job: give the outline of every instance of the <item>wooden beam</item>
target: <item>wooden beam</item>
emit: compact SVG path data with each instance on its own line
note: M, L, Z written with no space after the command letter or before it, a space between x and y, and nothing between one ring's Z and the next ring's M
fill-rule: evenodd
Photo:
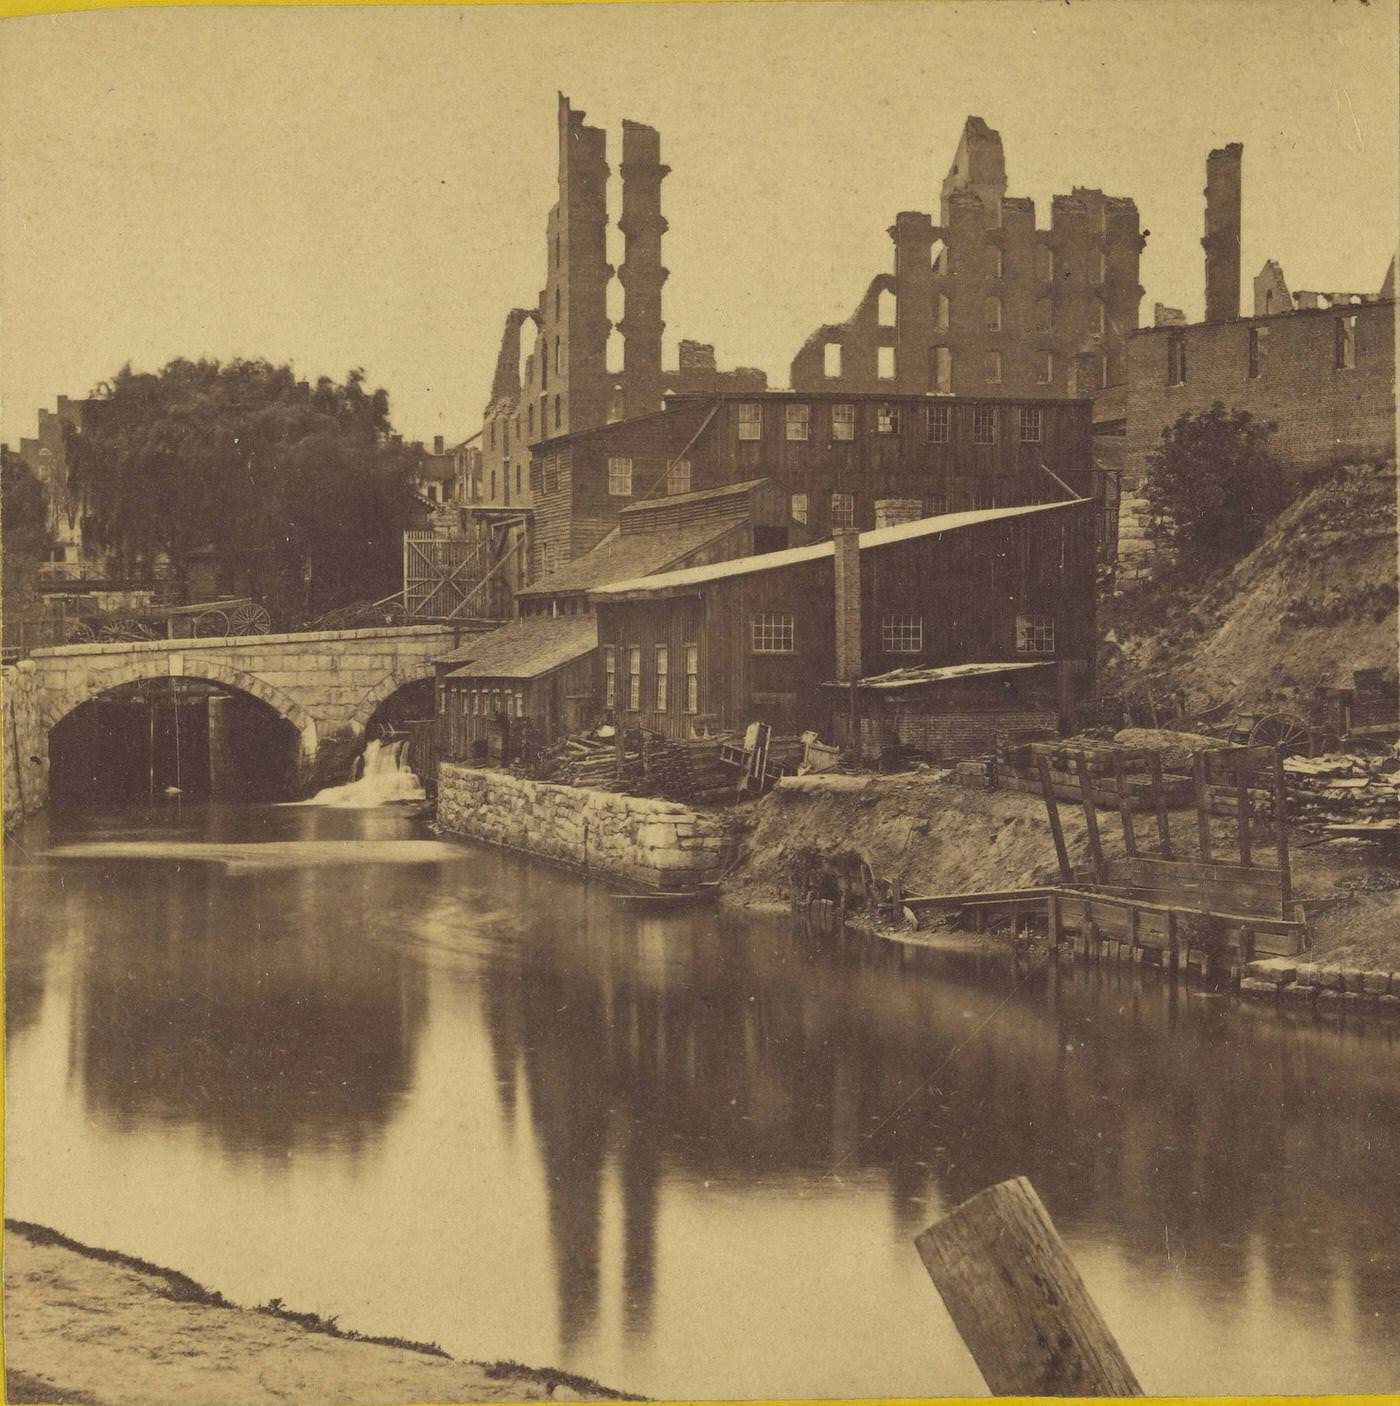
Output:
M1249 783L1249 762L1247 750L1236 754L1235 772L1239 861L1242 866L1251 866L1251 842L1249 816L1250 810Z
M1206 779L1206 755L1204 749L1196 751L1193 760L1193 775L1195 802L1197 815L1199 850L1202 858L1208 860L1212 858L1209 791Z
M1087 755L1082 749L1077 756L1077 770L1080 782L1082 807L1085 818L1092 866L1096 880L1103 883L1105 876L1105 868L1096 811L1092 793Z
M1172 852L1169 821L1166 802L1162 760L1160 754L1153 752L1148 756L1153 802L1156 815L1161 858L1172 859Z
M1057 801L1050 773L1049 763L1044 753L1034 753L1041 781L1051 831L1062 881L1069 882L1073 877L1059 815Z
M1048 1396L1141 1396L1141 1387L1086 1288L1050 1218L1027 1178L1018 1177L982 1191L921 1233L914 1241L927 1271L993 1394Z
M1276 747L1273 768L1273 780L1276 842L1278 867L1280 872L1280 892L1281 916L1288 918L1292 902L1291 870L1289 853L1286 779L1283 767L1283 757L1281 749Z
M1113 767L1120 815L1124 838L1125 852L1129 857L1136 857L1138 850L1127 790L1127 784L1122 753L1114 752L1113 757Z

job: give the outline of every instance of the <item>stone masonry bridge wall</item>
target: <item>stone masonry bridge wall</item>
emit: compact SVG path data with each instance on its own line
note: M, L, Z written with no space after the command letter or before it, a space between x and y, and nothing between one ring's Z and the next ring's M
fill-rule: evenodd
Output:
M468 634L459 627L433 625L224 638L75 645L35 651L31 661L43 757L47 758L48 737L54 726L83 703L124 684L162 677L203 679L257 697L295 727L301 740L299 784L323 780L359 741L374 710L399 688L434 675L433 661L462 641Z

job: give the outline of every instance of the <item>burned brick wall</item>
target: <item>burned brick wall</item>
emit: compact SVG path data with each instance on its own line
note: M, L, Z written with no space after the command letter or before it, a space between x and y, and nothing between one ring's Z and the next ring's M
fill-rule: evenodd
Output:
M1002 138L980 118L970 116L942 191L939 224L922 212L900 212L888 232L894 245L894 272L874 277L857 308L845 322L821 326L808 338L791 363L790 384L797 390L1052 397L1085 396L1125 378L1125 338L1138 326L1140 254L1145 240L1134 201L1079 187L1053 199L1050 229L1038 229L1032 200L1007 196Z

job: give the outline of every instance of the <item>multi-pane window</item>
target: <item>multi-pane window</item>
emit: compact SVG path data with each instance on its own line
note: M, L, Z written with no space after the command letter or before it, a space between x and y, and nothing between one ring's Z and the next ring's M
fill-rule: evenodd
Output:
M952 350L946 346L936 346L931 349L930 358L930 379L931 389L937 394L952 394Z
M806 524L809 519L809 502L808 495L804 493L791 495L790 506L790 516L799 523Z
M668 468L666 477L667 493L671 495L687 493L691 491L692 484L691 465L688 459L680 459L671 464Z
M976 406L973 410L973 443L980 445L988 445L996 442L996 409L991 406Z
M747 401L738 406L738 438L742 441L756 441L762 438L762 404Z
M472 690L470 694L470 713L475 716L480 716L480 706L481 696L479 690Z
M689 714L697 714L699 710L699 688L698 645L688 644L684 646L685 669L685 711Z
M1054 360L1053 353L1046 351L1036 353L1036 384L1047 385L1053 383L1054 367Z
M640 710L641 694L641 667L642 651L640 646L631 646L628 650L628 710L635 711Z
M984 356L984 377L990 383L1000 383L1002 379L1002 354L998 351L992 350L986 352Z
M608 491L611 496L631 496L633 489L633 465L630 457L608 457Z
M764 612L755 615L751 622L752 651L756 653L792 653L794 649L794 618L792 614Z
M1053 617L1040 615L1029 616L1021 615L1017 617L1017 649L1018 653L1037 654L1055 653L1055 631Z
M1187 367L1186 344L1184 336L1179 333L1170 333L1167 338L1167 384L1172 385L1184 384L1187 378Z
M657 645L655 649L655 689L654 712L663 713L667 711L669 702L669 650L667 645Z
M854 404L840 403L832 406L831 415L831 436L834 441L853 441L855 436L856 408Z
M855 526L855 499L853 494L835 492L831 496L830 516L832 529L850 528Z
M810 407L804 403L788 403L785 408L785 438L789 441L806 441L809 436L809 427Z
M1334 343L1334 369L1351 369L1355 367L1355 350L1356 316L1338 318L1335 324Z
M617 694L617 688L616 649L611 644L603 647L604 673L604 704L606 708L612 709L616 708Z
M1038 443L1042 441L1043 431L1043 412L1041 407L1032 407L1024 406L1019 408L1019 440L1024 443Z
M882 648L887 653L917 653L923 650L923 617L916 615L888 614L883 616L881 628Z
M949 443L951 433L951 406L943 405L929 406L929 438L931 442L940 443Z
M894 404L883 403L878 406L876 420L877 434L898 434L900 426L900 407Z

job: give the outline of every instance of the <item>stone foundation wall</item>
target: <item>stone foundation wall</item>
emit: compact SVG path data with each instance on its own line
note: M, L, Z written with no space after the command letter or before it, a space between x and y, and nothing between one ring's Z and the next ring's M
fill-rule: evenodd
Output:
M0 723L3 728L3 807L4 827L7 832L24 818L42 808L48 797L48 749L39 709L39 688L35 666L30 660L3 669L3 706Z
M1240 993L1251 998L1273 1000L1304 1007L1371 1010L1400 1014L1400 972L1355 969L1326 963L1310 963L1295 959L1275 958L1249 963L1240 982Z
M679 888L717 879L731 856L731 846L719 819L681 804L527 780L508 773L443 762L438 767L437 815L443 830L487 841L652 888Z

